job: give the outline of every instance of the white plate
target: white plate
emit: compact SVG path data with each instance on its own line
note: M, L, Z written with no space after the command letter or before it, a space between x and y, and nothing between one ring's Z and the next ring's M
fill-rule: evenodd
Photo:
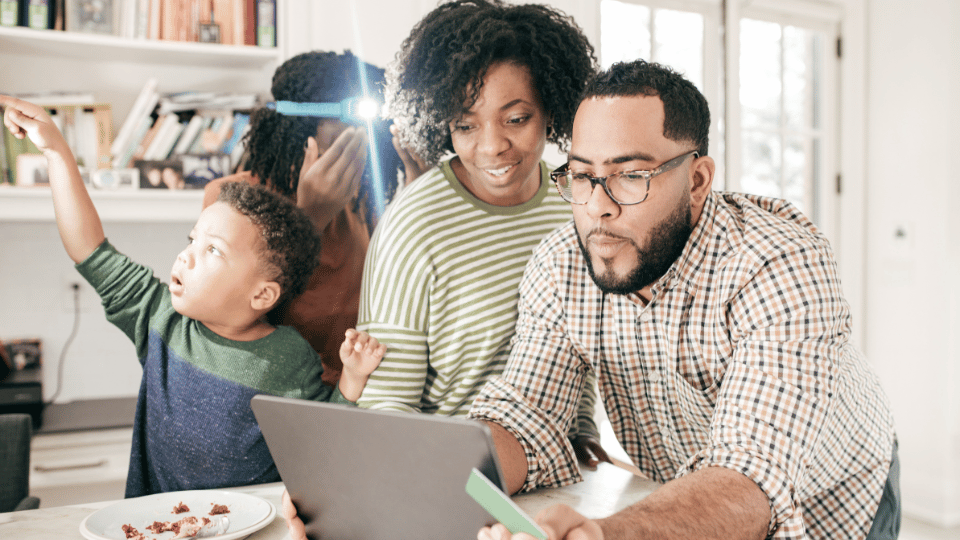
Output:
M203 517L208 516L213 504L226 505L230 511L227 515L231 524L226 533L215 538L219 540L226 540L243 538L269 525L276 514L276 509L271 503L259 497L243 493L207 490L196 490L164 493L119 501L86 517L80 525L80 533L86 538L92 540L126 540L121 526L129 524L147 537L166 540L176 535L172 532L155 534L145 529L155 521L177 521L189 516ZM173 508L181 502L188 506L191 511L174 515Z

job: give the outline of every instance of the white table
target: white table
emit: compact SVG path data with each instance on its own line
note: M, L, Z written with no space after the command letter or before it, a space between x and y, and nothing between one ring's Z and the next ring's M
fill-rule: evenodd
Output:
M515 496L514 501L533 517L541 510L554 504L565 503L589 518L603 517L632 504L640 500L655 490L659 484L613 465L601 463L595 471L584 470L584 482L555 489L544 489ZM116 501L106 501L93 503L0 514L0 538L23 540L83 539L78 527L83 519L95 511L110 505ZM272 503L278 509L278 514L271 524L248 537L252 540L282 540L287 538L286 524L279 514L283 483L273 483L230 490L258 496Z

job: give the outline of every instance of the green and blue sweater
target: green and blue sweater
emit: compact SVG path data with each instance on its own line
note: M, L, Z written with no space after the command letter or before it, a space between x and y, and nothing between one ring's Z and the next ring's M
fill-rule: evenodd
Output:
M126 492L128 498L161 492L229 487L279 481L279 475L249 404L253 395L262 394L350 404L337 390L321 383L322 364L315 350L291 327L281 326L264 338L248 342L233 341L219 336L197 321L181 315L173 309L169 290L150 270L119 253L105 240L77 269L100 295L108 320L122 330L133 342L143 371L137 404Z

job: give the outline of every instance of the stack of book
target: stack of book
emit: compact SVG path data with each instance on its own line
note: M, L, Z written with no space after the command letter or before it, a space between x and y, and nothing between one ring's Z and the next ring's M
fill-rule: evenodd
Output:
M190 92L162 95L158 92L156 79L150 79L144 86L111 146L112 167L119 170L133 168L140 170L140 187L171 187L148 182L149 174L156 170L175 170L182 178L181 188L199 188L211 179L228 174L236 167L243 153L242 138L248 128L250 110L257 106L258 97L254 94L218 93L214 92Z
M0 0L0 26L24 26L33 28L116 35L132 39L146 39L203 42L268 47L276 47L276 0Z
M96 188L155 188L178 189L201 188L210 180L230 174L239 164L244 152L243 136L249 128L250 111L258 105L257 94L205 92L159 93L157 79L150 78L141 90L132 108L111 143L112 128L111 105L96 102L92 94L45 93L41 94L21 94L17 97L44 107L57 125L77 159L84 182ZM0 138L0 184L8 183L19 186L48 185L46 160L29 138L18 139L5 129Z

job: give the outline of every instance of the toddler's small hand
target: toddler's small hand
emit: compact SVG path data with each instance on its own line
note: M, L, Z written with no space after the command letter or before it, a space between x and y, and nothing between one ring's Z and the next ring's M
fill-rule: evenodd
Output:
M6 95L0 95L0 105L4 110L3 118L4 124L16 138L21 139L28 137L41 150L46 150L63 141L63 137L47 112L40 106Z
M340 350L340 355L345 369L350 369L358 375L369 376L379 365L386 351L386 346L382 344L375 338L371 336L366 332L348 329L345 334L345 339Z

